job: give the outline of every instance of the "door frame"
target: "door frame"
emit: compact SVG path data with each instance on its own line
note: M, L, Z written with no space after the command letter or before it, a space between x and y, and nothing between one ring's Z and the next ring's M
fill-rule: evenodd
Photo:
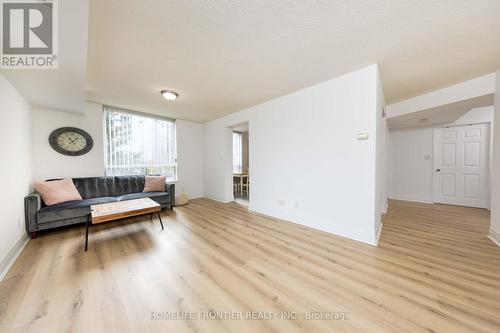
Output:
M492 122L478 122L476 123L462 124L458 124L442 125L433 127L432 136L432 177L431 181L432 187L432 200L434 204L439 203L436 199L438 195L436 191L435 185L436 179L436 172L435 170L439 167L435 164L437 163L436 155L435 134L435 130L441 128L461 127L465 127L475 125L479 125L483 124L488 125L488 135L486 139L487 141L487 164L488 182L486 201L486 209L491 210L491 157L492 149L491 151L492 127Z
M249 149L248 153L249 161L249 170L251 167L251 161L252 161L250 148L251 146L250 142L251 136L251 124L250 120L246 120L233 124L224 128L224 139L225 143L224 147L224 151L226 158L224 163L225 167L224 177L225 181L225 203L235 202L233 191L233 131L235 127L243 126L245 123L248 127L248 141ZM250 186L248 193L248 208L250 208L252 195L250 196L252 189Z

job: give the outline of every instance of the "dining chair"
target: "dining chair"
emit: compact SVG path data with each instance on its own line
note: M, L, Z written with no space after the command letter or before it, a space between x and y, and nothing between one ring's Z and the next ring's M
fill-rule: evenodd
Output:
M246 192L248 195L249 191L250 181L249 171L247 171L247 177L243 178L245 179L242 185L241 192Z
M233 194L235 194L239 193L240 189L240 182L239 178L235 177L233 177Z

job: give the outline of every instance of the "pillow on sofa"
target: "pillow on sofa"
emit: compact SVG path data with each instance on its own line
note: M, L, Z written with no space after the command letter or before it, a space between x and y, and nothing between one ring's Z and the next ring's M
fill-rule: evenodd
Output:
M147 176L146 174L145 179L145 184L143 192L165 192L166 184L166 176Z
M48 206L69 201L82 200L82 198L76 187L71 179L62 179L62 180L39 182L35 182L34 187L36 191L40 194L45 204Z

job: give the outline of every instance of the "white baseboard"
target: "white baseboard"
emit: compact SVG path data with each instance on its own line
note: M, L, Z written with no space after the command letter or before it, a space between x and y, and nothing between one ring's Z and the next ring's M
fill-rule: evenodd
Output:
M0 281L2 281L14 263L17 258L28 243L29 239L26 233L23 233L23 235L14 245L11 249L6 255L0 262Z
M231 202L217 196L209 194L204 194L203 197L209 199L217 201L223 203L227 203Z
M372 234L368 233L363 230L356 229L344 226L332 225L331 221L323 221L313 217L298 216L282 210L270 208L266 206L255 205L250 202L248 208L248 210L256 213L286 221L308 227L309 228L329 233L374 246L376 247L379 235ZM224 203L232 202L223 200L220 197L209 194L205 194L204 197L209 199ZM310 223L311 221L315 222L314 226ZM381 226L377 232L381 233Z
M377 233L376 238L375 246L378 246L378 244L380 237L383 226L383 223L380 223L379 228Z
M189 200L201 198L206 197L202 194L192 194L187 196L189 197L188 198Z
M382 214L385 215L387 213L389 205L389 202L387 201L384 208L383 207Z
M406 195L390 195L389 198L393 200L398 200L414 202L423 203L432 204L434 203L432 199L432 198L418 196Z
M500 234L495 231L494 230L490 228L488 238L494 242L497 246L500 246Z
M364 243L373 246L377 246L374 237L376 235L367 233L363 230L355 229L344 226L332 225L331 221L322 221L312 217L299 216L283 211L253 204L250 203L249 207L249 211L297 224L313 229L329 233L346 238ZM309 223L312 221L316 222L314 226Z

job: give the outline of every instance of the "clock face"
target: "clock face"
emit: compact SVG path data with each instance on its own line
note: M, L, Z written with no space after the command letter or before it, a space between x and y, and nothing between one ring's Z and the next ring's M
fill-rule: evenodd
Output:
M85 148L87 144L86 140L84 136L78 133L74 132L65 132L61 134L60 134L57 139L57 143L59 146L65 150L73 152L79 151Z
M92 139L88 133L80 129L71 127L66 127L57 129L50 134L49 138L49 142L53 149L62 154L70 156L77 156L85 154L90 151L93 145Z

